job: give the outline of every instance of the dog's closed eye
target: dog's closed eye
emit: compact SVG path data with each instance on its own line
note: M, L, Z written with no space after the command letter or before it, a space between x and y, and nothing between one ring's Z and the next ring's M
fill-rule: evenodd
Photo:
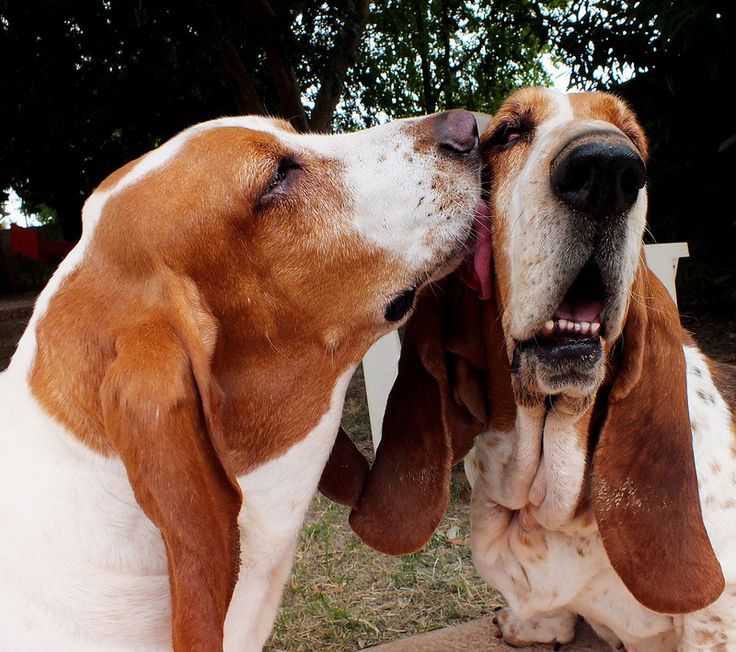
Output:
M519 115L504 121L498 125L491 136L487 141L484 149L503 149L510 147L519 142L529 140L533 129L531 121L527 115Z
M288 193L292 185L297 172L301 171L302 167L297 161L290 157L283 157L278 162L264 192L261 196L259 202L262 205L266 205Z

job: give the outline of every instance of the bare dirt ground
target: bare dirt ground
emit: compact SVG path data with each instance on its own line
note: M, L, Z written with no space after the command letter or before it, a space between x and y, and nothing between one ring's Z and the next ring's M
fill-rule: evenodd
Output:
M469 488L459 468L453 480L451 503L446 516L428 544L419 553L397 558L387 557L366 548L352 533L347 523L348 510L318 495L313 502L301 536L292 576L286 587L273 636L266 650L338 651L355 650L401 637L484 617L503 603L500 596L478 578L473 568L466 540L469 533L468 504ZM736 315L707 309L703 306L687 306L682 309L683 325L692 331L701 347L708 355L726 362L736 363ZM30 316L33 294L0 299L0 370L5 367ZM362 374L359 370L350 384L342 424L370 459L372 452Z

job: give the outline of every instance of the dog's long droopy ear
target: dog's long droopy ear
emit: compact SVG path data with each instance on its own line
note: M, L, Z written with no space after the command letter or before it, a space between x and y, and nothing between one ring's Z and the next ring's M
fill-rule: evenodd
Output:
M337 437L319 483L319 491L329 499L341 504L354 508L358 506L358 500L370 468L366 459L341 427L338 432Z
M161 532L166 549L172 601L172 633L174 650L181 651L222 649L224 622L239 569L239 540L237 517L242 501L240 491L226 467L225 446L219 421L220 392L210 373L210 360L216 340L215 320L197 303L196 290L182 286L167 292L166 309L142 315L141 320L118 335L115 344L117 356L107 372L101 388L104 427L124 464L137 501Z
M617 371L608 399L608 410L593 459L592 501L595 514L608 556L614 568L634 596L645 606L657 612L676 614L698 610L715 600L723 590L724 580L703 523L700 506L687 399L686 372L681 328L676 307L663 286L642 261L632 291L626 324L616 354Z
M485 418L482 383L484 359L480 326L480 301L455 276L425 290L419 299L416 311L407 325L403 340L398 376L388 399L381 440L373 467L367 478L357 507L350 515L351 528L371 547L389 554L407 554L418 549L428 540L444 514L449 498L451 465L467 453L476 434L482 430ZM461 324L465 334L454 330L447 324Z

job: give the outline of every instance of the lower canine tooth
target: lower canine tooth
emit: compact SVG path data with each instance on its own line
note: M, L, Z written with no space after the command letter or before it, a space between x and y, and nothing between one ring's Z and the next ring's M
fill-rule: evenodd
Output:
M554 322L555 321L549 320L545 322L543 326L544 330L548 332L552 332L554 328Z

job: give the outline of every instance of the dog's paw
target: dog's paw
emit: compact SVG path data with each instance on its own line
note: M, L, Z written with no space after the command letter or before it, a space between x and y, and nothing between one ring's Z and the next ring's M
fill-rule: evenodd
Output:
M575 637L576 613L562 610L526 619L519 619L507 606L498 612L493 622L498 625L504 642L514 647L527 647L536 643L547 644L557 647L571 643Z

